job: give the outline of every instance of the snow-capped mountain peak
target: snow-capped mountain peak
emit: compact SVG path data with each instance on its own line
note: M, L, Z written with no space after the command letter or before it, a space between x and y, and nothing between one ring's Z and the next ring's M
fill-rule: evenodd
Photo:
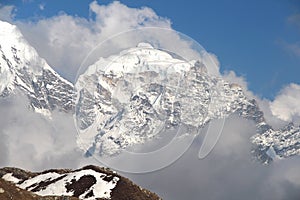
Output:
M266 123L263 113L254 99L249 99L244 93L242 87L236 84L227 82L220 77L214 77L207 73L206 66L200 61L188 61L170 52L155 48L146 43L141 43L135 47L124 50L107 58L101 58L94 64L89 67L86 72L79 77L76 85L77 97L75 114L79 131L78 144L80 148L87 151L87 155L97 154L102 155L114 155L128 147L146 142L153 138L159 137L162 132L182 126L187 126L194 130L201 128L214 119L224 118L232 114L236 114L252 121L256 124L257 130L252 139L253 145L253 155L263 163L268 163L273 159L268 153L269 148L273 146L276 153L281 157L299 154L299 134L294 134L285 140L284 145L293 144L288 151L283 150L279 151L276 140L278 134L288 132L284 130L275 131ZM192 130L189 134L194 134ZM291 137L294 142L290 142Z
M51 68L43 58L41 58L33 47L29 45L17 27L6 22L0 21L0 79L0 96L6 96L10 94L22 93L28 96L31 108L40 113L49 115L53 109L60 109L66 111L72 111L74 94L72 83L71 83L63 78Z
M253 152L256 157L263 162L268 163L273 157L268 155L268 151L274 152L280 157L286 157L300 154L300 140L299 127L291 125L287 128L275 130L265 122L263 113L259 108L255 100L247 97L240 86L228 82L219 77L212 76L207 72L207 68L201 61L193 60L186 60L171 52L155 48L147 43L140 43L135 47L124 50L117 54L105 58L101 58L87 69L78 79L74 88L73 84L63 78L50 67L44 59L39 56L35 49L31 47L15 25L0 21L0 97L4 98L9 95L24 95L28 97L30 108L36 112L51 116L52 111L56 109L72 113L75 106L76 121L79 132L78 143L79 147L91 154L104 154L111 155L136 144L141 144L159 136L162 131L174 129L182 125L192 127L191 130L201 128L214 119L224 118L231 114L237 114L243 117L255 121L258 133L251 138L254 146Z
M0 30L1 44L1 48L2 54L5 54L5 57L10 60L12 69L13 67L19 69L24 67L29 68L36 74L40 74L42 69L50 70L53 72L55 71L47 64L45 60L39 57L38 54L34 48L30 46L16 26L6 22L0 21Z
M101 58L94 64L89 67L85 73L86 74L92 74L99 70L104 71L107 73L112 73L117 76L121 76L125 73L139 73L148 71L152 71L160 74L165 73L172 73L176 72L181 73L189 70L192 65L186 61L175 58L168 53L162 50L156 49L149 44L145 43L139 43L136 47L124 50L117 55L113 55L107 58ZM79 87L79 85L76 86Z

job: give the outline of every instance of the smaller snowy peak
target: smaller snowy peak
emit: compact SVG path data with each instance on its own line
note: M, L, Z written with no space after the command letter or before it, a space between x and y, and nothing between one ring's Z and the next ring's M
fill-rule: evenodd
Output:
M77 170L55 169L49 170L39 173L34 173L14 168L6 168L0 169L0 177L5 180L14 184L20 188L34 193L42 197L49 196L64 196L75 197L86 200L107 199L117 200L134 199L156 200L161 199L154 194L134 184L127 179L107 169L94 166L87 166Z
M34 48L30 46L23 36L19 29L14 25L4 22L0 21L0 45L2 54L10 61L11 67L19 69L22 68L30 68L36 73L41 73L41 69L53 70L47 64L45 60L39 57L38 54Z
M30 103L30 107L37 112L49 116L51 112L51 110L56 109L67 111L71 111L73 107L74 89L73 84L63 78L58 74L48 65L44 59L40 57L34 48L30 46L16 26L8 23L0 21L0 95L2 98L11 94L15 95L20 93L27 95Z
M2 38L9 39L18 38L22 37L22 35L16 26L11 24L7 22L1 21L0 19L0 37Z

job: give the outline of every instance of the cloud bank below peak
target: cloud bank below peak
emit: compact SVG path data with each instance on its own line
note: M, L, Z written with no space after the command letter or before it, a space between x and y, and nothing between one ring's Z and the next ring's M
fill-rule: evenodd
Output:
M286 121L296 121L296 122L300 121L300 108L299 104L300 94L300 85L293 83L292 83L287 86L281 90L273 102L270 103L270 106L272 113L280 119Z

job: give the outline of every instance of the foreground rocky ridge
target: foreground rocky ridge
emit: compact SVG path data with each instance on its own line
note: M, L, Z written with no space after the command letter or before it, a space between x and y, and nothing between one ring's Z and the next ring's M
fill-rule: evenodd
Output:
M0 200L15 199L29 200L33 199L50 200L68 200L66 199L74 200L78 199L93 200L102 200L106 199L119 200L159 200L160 198L155 194L138 186L128 179L119 175L114 172L104 168L90 165L77 170L61 169L53 169L37 173L31 172L16 168L4 168L0 169Z
M62 197L56 196L40 196L32 192L27 191L19 188L14 184L10 182L0 178L0 199L3 200L47 200L79 200L78 198L74 197L68 197L60 196Z

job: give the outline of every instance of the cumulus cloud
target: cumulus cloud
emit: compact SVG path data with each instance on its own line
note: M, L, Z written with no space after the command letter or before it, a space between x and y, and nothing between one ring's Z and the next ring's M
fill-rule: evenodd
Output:
M142 41L147 42L157 43L157 47L174 52L187 60L200 59L207 65L209 73L219 76L219 63L215 55L207 53L200 47L194 47L191 41L187 36L179 34L171 28L171 23L169 19L160 17L151 9L147 7L137 8L130 8L119 2L114 2L108 5L99 5L95 0L89 6L90 17L86 19L81 17L69 15L65 13L60 13L59 15L48 18L42 18L33 22L24 20L18 21L11 19L18 26L25 37L29 42L39 53L41 57L45 58L52 67L71 82L75 82L77 71L88 54L89 56L92 51L96 58L89 57L90 63L95 61L101 56L107 56L113 53L117 53L121 50L137 45L137 43ZM146 31L134 31L134 29L146 28L150 28ZM9 13L7 13L5 18L9 18ZM112 37L116 39L110 41Z
M76 139L76 131L74 127L73 118L68 114L56 112L53 113L52 120L47 119L41 115L33 112L28 112L28 101L26 96L13 96L0 99L0 107L1 113L6 113L0 116L0 125L1 129L0 134L0 155L0 166L13 166L20 167L31 170L43 170L50 167L73 167L78 165L81 156L81 152L77 151L75 137Z
M280 160L269 166L264 166L251 160L250 150L251 144L249 139L255 132L255 126L252 122L233 115L227 119L219 141L211 153L204 160L199 160L197 156L204 137L203 133L199 136L181 158L167 168L146 174L128 174L120 172L142 186L155 192L165 199L181 200L186 199L192 200L205 199L270 199L295 199L300 196L298 188L300 184L298 175L300 160L296 158ZM32 170L43 170L47 168L76 168L88 164L104 165L93 159L82 158L82 153L77 150L74 134L76 134L71 115L54 112L53 118L50 122L38 114L28 112L26 99L10 97L0 100L1 111L8 114L1 116L0 121L1 132L0 149L1 154L0 161L0 166L14 166ZM165 158L157 156L152 162Z
M245 77L241 76L239 76L233 71L226 71L222 74L222 78L226 80L231 83L235 83L241 86L246 96L251 99L255 99L257 102L260 109L264 114L264 117L267 123L273 127L274 129L278 129L281 128L289 122L292 121L292 117L287 120L285 120L283 116L290 116L291 114L291 110L289 102L288 104L290 98L289 95L278 95L273 102L268 99L258 96L248 89L248 84ZM296 109L297 105L297 101L294 101L293 105ZM295 93L291 91L288 93L292 94L297 96L297 92L294 94L292 93ZM293 115L294 123L296 120L296 115ZM279 108L281 108L281 111L279 111ZM287 92L282 92L285 93ZM287 103L282 103L285 102Z
M89 8L91 15L89 19L69 15L65 13L60 13L59 15L48 18L41 19L34 22L24 21L15 21L29 43L35 47L39 53L41 57L45 58L50 65L65 77L71 81L74 81L78 69L84 59L93 48L108 38L116 34L133 29L141 27L159 27L170 28L170 21L167 19L159 17L151 8L139 8L141 9L130 8L118 2L114 2L108 5L100 5L95 1L91 3Z
M290 121L299 119L300 115L300 107L299 103L300 95L300 85L292 83L284 88L280 92L275 99L270 105L272 113L280 119L281 119L285 121Z
M253 122L242 119L236 116L232 116L227 119L220 139L214 149L205 159L199 160L197 156L203 137L201 135L184 155L172 165L167 168L147 174L141 174L137 175L131 174L125 174L139 184L156 192L164 199L174 199L178 200L185 199L193 200L204 199L210 199L214 200L219 199L243 199L247 200L260 199L270 200L275 199L281 200L288 199L296 199L300 196L299 187L299 181L296 170L299 170L300 158L280 161L269 166L264 166L251 160L250 150L251 146L249 138L256 131ZM164 159L159 157L156 159Z
M248 88L248 84L245 77L241 76L239 76L233 71L225 71L222 75L223 79L231 83L233 83L237 84L242 87L243 90L249 98L257 98Z
M1 2L0 4L0 19L4 21L11 22L13 19L15 15L14 13L15 11L15 7L13 6L1 5Z

